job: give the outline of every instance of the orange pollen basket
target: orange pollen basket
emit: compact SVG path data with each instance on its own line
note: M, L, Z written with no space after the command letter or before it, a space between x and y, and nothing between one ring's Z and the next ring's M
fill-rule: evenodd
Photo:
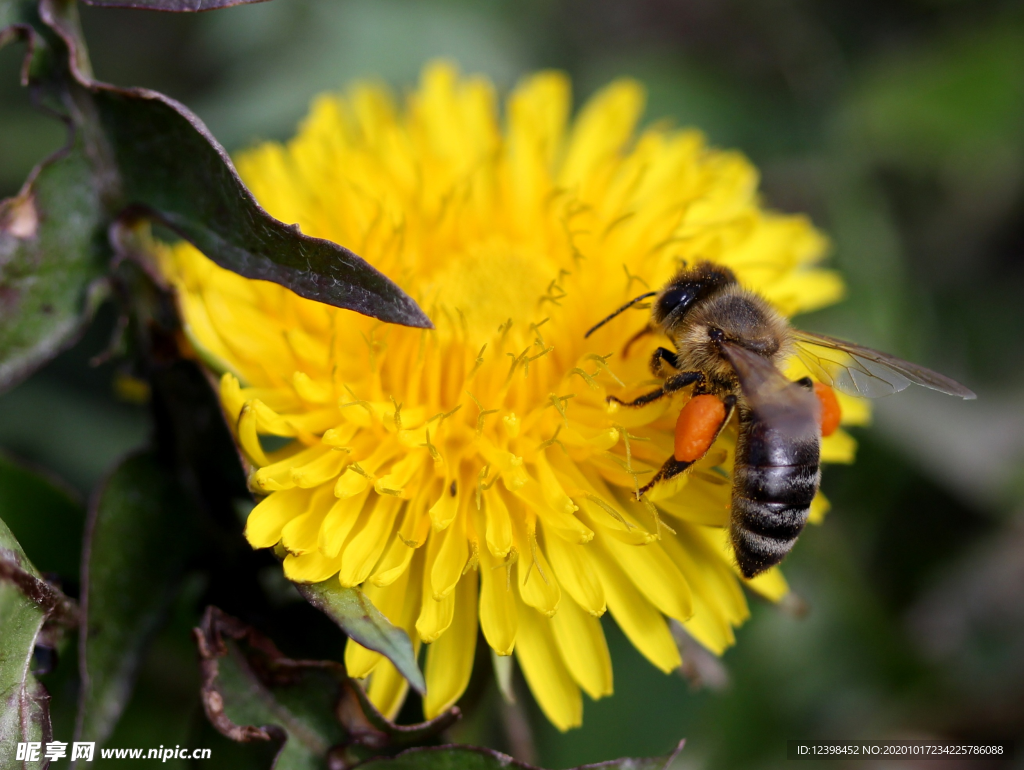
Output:
M676 424L674 446L674 458L680 462L694 462L706 453L713 441L726 414L725 404L715 395L699 395L691 398L681 411Z
M814 385L814 391L821 404L821 414L820 419L822 436L827 437L833 434L838 428L840 424L842 413L841 407L832 388L817 381Z

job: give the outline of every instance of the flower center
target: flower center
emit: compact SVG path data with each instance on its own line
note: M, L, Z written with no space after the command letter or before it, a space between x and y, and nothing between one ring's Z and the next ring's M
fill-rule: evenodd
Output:
M517 321L516 326L523 327L522 320L531 320L548 284L557 276L557 267L545 254L527 252L504 241L472 245L463 252L450 256L444 266L437 272L427 288L428 301L449 310L453 323L439 325L439 333L443 339L462 323L457 319L460 313L464 317L469 344L482 345L495 337L499 327L511 318Z

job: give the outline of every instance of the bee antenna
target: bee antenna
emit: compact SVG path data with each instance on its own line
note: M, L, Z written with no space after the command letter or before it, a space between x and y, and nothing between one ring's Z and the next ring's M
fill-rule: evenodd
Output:
M598 329L617 316L634 305L643 300L656 295L658 291L653 291L642 294L631 300L598 323L589 330L584 336L586 338Z

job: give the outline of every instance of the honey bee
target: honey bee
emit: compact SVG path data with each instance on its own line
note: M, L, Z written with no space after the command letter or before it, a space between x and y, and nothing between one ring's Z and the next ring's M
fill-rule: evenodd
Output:
M783 561L802 531L820 482L820 441L839 425L840 409L832 388L857 396L873 398L899 392L912 383L966 399L975 399L975 393L949 378L925 368L855 344L795 329L762 296L741 287L729 268L703 261L690 268L684 266L662 289L639 295L586 332L587 337L626 309L654 296L649 322L625 347L647 334L660 333L672 340L675 350L657 347L649 367L663 385L628 402L611 395L607 399L624 407L642 407L692 386L691 397L677 419L674 451L650 482L637 491L638 500L656 484L678 476L704 457L735 414L738 421L731 504L730 537L740 572L748 579ZM795 353L814 375L794 382L784 377L778 368Z

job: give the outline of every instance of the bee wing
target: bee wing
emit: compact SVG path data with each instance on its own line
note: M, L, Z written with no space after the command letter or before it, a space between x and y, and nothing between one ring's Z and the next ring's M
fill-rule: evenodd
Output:
M970 390L952 379L928 369L875 350L837 339L804 331L794 330L797 355L816 378L850 395L872 398L876 398L900 392L913 383L944 393L972 400L977 396Z
M818 419L820 403L812 391L800 386L784 377L769 360L736 344L726 342L722 344L723 352L735 371L745 398L756 417L769 425L775 430L793 438L800 438L812 435L818 430Z

